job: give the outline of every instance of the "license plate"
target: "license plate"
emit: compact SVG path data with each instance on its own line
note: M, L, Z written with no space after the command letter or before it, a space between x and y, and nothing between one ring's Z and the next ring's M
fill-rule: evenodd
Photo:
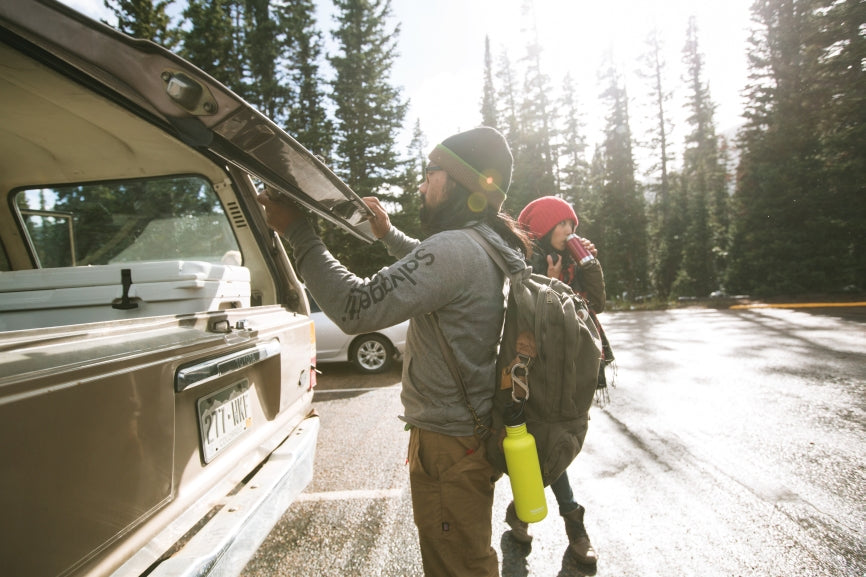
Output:
M249 428L252 424L252 414L250 404L250 387L247 379L197 400L197 405L203 457L204 462L208 463Z

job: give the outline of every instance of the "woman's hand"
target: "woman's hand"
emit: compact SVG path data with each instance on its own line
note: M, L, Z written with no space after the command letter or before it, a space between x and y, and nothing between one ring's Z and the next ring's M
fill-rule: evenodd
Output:
M391 227L389 216L376 197L364 197L363 200L368 207L374 214L369 220L374 235L377 239L381 239L387 234Z
M562 269L562 259L559 255L553 255L549 254L547 257L548 267L548 271L547 276L551 278L557 279L561 279ZM555 256L556 260L554 262L554 256Z
M580 241L587 250L591 253L594 258L597 258L598 251L595 245L590 240L583 237L579 237Z

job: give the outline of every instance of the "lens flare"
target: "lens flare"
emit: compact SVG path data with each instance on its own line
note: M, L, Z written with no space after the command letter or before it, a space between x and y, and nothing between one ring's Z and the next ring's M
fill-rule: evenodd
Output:
M492 191L498 189L498 183L502 181L501 174L497 171L491 169L483 172L479 178L479 185L486 191Z
M477 192L472 192L468 198L467 203L469 207L473 212L478 213L483 212L486 208L487 204L487 200L486 196L481 193Z

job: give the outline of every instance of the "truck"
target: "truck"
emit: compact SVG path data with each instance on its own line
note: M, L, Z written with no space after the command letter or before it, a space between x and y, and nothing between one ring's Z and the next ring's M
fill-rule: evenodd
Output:
M244 100L197 67L151 41L132 38L53 0L17 0L0 3L0 286L0 565L7 576L114 576L237 575L312 476L319 421L312 404L315 384L316 344L309 303L280 238L268 228L256 196L266 188L366 242L373 241L365 203L316 156Z

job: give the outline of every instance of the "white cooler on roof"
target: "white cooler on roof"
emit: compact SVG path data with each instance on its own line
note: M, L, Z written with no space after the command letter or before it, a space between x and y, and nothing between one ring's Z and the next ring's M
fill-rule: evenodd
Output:
M250 307L250 271L246 267L195 261L153 261L77 267L0 272L0 330L12 330L85 323L149 316L170 315Z

